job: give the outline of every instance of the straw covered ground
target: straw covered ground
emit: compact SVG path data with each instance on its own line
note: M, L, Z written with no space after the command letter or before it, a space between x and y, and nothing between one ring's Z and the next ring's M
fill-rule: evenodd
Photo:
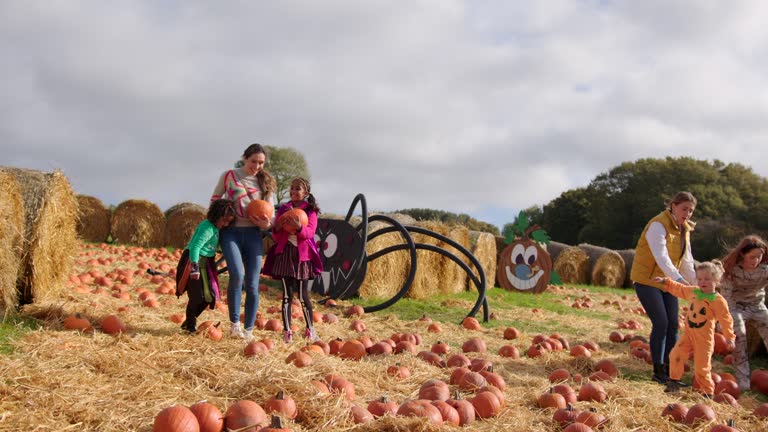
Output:
M55 300L26 306L21 313L34 329L20 333L8 343L11 351L0 356L0 431L150 431L157 412L173 404L189 405L205 399L223 412L238 400L251 400L262 406L281 389L297 402L298 416L284 424L294 431L451 431L455 427L430 425L424 419L386 416L364 425L355 425L350 418L350 403L363 407L383 395L398 404L418 396L420 386L429 379L448 380L454 369L434 366L409 353L363 357L360 361L344 360L337 356L311 353L312 364L301 369L284 360L306 344L300 339L285 345L277 332L256 329L256 339L271 338L275 343L273 349L253 357L244 357L244 342L229 337L225 328L223 340L214 341L201 335L184 335L170 317L182 313L187 299L158 293L170 284L169 278L146 276L146 267L167 271L175 267L176 255L160 249L82 244L67 293ZM550 287L542 296L535 311L529 304L535 297L491 288L488 301L496 318L475 332L457 324L471 305L469 294L435 296L426 301L402 300L423 305L428 317L458 311L452 320L440 322L442 333L428 332L429 321L401 319L390 309L356 318L343 315L351 303L341 301L337 307L314 305L318 314L335 314L339 319L337 323L315 325L322 341L367 337L375 343L396 334L417 333L423 338L416 351L428 350L439 340L449 345L452 354L461 352L463 343L474 336L486 341L487 352L465 354L469 359L486 358L507 384L503 392L507 403L496 417L473 422L462 431L556 431L552 409L539 409L534 400L550 388L548 374L559 367L587 377L600 359L612 359L621 372L614 381L602 382L609 398L604 402L575 402L578 410L594 410L608 419L602 431L698 431L666 420L659 416L666 405L677 401L687 406L708 402L718 415L720 423L732 417L741 431L767 430L768 422L751 416L752 409L761 402L755 393L742 394L739 409L710 402L686 389L678 395L664 394L662 387L648 380L651 366L630 356L628 343L609 343L610 331L630 332L619 328L621 323L634 318L643 328L634 333L648 336L649 319L634 312L640 305L631 293L602 288ZM555 351L534 359L524 355L536 335L558 333L573 346L591 340L600 346L589 358L573 358L565 351ZM347 378L356 389L351 403L339 394L323 395L310 382L331 373ZM260 310L264 318L279 320L279 290L270 287L261 293ZM126 333L114 336L105 333L100 323L104 316L115 313L127 325ZM95 330L84 332L64 329L63 320L76 312L92 322ZM205 311L200 320L210 320L228 327L225 307ZM396 363L408 367L413 375L406 379L390 378L385 370ZM503 358L497 353L504 344L515 345L522 354L519 359ZM152 292L158 300L155 307L146 307L138 298L142 292ZM521 333L517 339L505 340L502 335L507 327L517 327ZM361 333L350 329L353 319L361 319L368 329ZM593 304L589 309L568 307L576 300ZM727 371L718 356L714 364L715 372ZM580 383L572 379L567 382L577 391ZM294 320L301 327L301 317Z

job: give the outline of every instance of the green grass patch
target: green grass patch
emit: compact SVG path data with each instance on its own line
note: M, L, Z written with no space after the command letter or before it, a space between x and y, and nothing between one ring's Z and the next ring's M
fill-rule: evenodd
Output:
M613 319L610 314L593 310L577 309L570 307L570 302L562 303L563 294L549 292L534 294L505 290L494 286L486 292L490 312L517 308L538 309L565 316L563 320L567 322L567 316L576 316L609 321ZM463 320L477 300L477 292L469 291L461 293L448 295L437 295L425 300L419 300L404 298L387 308L386 312L393 314L402 320L415 320L425 314L434 320L459 323ZM570 326L566 323L560 322L543 323L524 320L514 321L501 319L488 322L483 325L489 328L513 325L530 332L572 331L580 334L579 328ZM352 301L365 307L380 304L389 299L375 298L357 298ZM588 290L598 292L613 292L619 295L626 294L626 290L585 286ZM475 317L482 320L483 312L482 307Z
M37 329L39 326L39 322L33 318L21 316L12 316L0 323L0 354L5 355L10 355L13 351L11 341L20 337L25 333L31 330Z

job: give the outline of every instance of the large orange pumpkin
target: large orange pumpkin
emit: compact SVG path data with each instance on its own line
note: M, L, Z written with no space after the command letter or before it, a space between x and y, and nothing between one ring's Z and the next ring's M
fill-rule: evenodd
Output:
M173 405L160 411L155 418L153 425L152 432L199 432L200 429L198 421L194 413L187 407L180 405Z
M535 293L539 293L545 290L550 280L552 268L552 262L548 253L535 241L528 239L518 239L507 246L499 255L499 260L497 268L497 278L501 287L508 290Z
M301 224L302 228L307 226L308 222L308 218L306 214L302 209L298 208L294 208L283 213L280 217L280 221L284 230L292 234L295 234L297 230L296 230L294 225L296 220Z
M246 211L248 216L252 216L258 218L266 218L271 219L274 214L274 206L270 203L263 200L258 199L256 200L252 200L248 205Z

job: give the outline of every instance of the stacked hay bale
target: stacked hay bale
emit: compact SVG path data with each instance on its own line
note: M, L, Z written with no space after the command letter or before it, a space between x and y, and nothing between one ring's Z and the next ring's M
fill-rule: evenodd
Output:
M634 259L635 253L635 249L626 249L615 251L620 255L624 261L625 265L625 279L622 287L628 288L632 288L631 271L632 266Z
M585 284L589 283L590 274L589 267L589 256L581 249L577 246L571 246L564 249L558 256L554 263L554 269L560 277L563 283L578 284Z
M468 275L456 262L446 256L440 255L442 269L439 274L440 280L440 292L444 294L457 294L466 290ZM448 229L447 238L455 242L466 250L470 250L469 231L465 226L458 225ZM440 242L440 247L453 255L466 265L470 265L470 259L463 253L446 243Z
M551 241L546 245L546 249L549 254L553 264L557 258L562 251L566 248L570 247L570 245L553 241Z
M589 244L583 243L578 246L589 256L591 284L599 286L605 286L615 288L619 288L623 286L626 278L626 268L623 258L616 252L610 249Z
M183 249L186 245L197 227L206 217L207 210L201 205L189 202L183 202L170 207L164 214L165 218L164 237L163 245L170 246L179 249Z
M78 207L77 232L80 239L89 242L99 243L107 241L110 233L110 211L101 200L92 196L84 195L76 195Z
M20 259L20 266L16 283L18 304L22 305L58 297L64 292L66 280L72 269L77 248L77 201L67 178L61 171L48 172L16 168L4 168L4 171L14 177L23 203L24 219L23 248Z
M364 298L392 298L402 287L410 270L410 256L408 250L390 252L368 262L366 276L358 291L359 295ZM392 246L406 243L400 232L396 231L377 236L365 245L367 256ZM369 224L368 229L369 235L381 229L391 227L389 223L375 221ZM352 223L353 227L360 223L359 217L357 223ZM415 220L408 224L412 226ZM356 218L351 218L351 223Z
M451 260L438 253L424 249L417 249L417 255L418 265L415 277L410 289L406 294L407 298L424 299L437 295L442 292L441 284L442 278L441 271L447 267L443 265L443 260ZM436 221L417 221L415 226L438 233L444 236L448 236L449 228L444 223ZM432 245L441 248L445 247L446 243L426 234L415 233L411 233L414 242L418 244Z
M3 222L0 226L0 313L5 321L6 316L13 311L18 303L18 295L16 284L20 268L23 249L24 231L24 211L21 194L15 176L0 167L0 218Z
M163 244L165 221L163 213L157 205L148 201L132 199L125 201L118 205L112 216L112 238L114 243L121 244L131 244L146 247L159 247Z
M498 255L496 247L496 239L494 235L486 232L469 231L469 251L475 256L483 270L486 278L486 288L491 288L495 282L496 268L497 270ZM467 290L475 290L476 286L468 278L467 283Z

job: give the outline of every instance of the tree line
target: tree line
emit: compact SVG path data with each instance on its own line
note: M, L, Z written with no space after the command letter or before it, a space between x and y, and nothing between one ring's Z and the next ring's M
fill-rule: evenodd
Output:
M709 161L685 157L661 159L648 158L624 163L594 178L587 186L569 190L543 206L532 206L527 211L532 222L541 225L553 240L568 244L590 243L618 250L634 248L641 233L648 221L665 208L665 201L679 191L689 191L699 200L692 219L697 222L692 238L694 255L697 260L707 260L723 256L726 248L731 247L745 234L754 233L765 236L768 232L768 180L754 173L750 167L735 163L725 164L718 160Z

